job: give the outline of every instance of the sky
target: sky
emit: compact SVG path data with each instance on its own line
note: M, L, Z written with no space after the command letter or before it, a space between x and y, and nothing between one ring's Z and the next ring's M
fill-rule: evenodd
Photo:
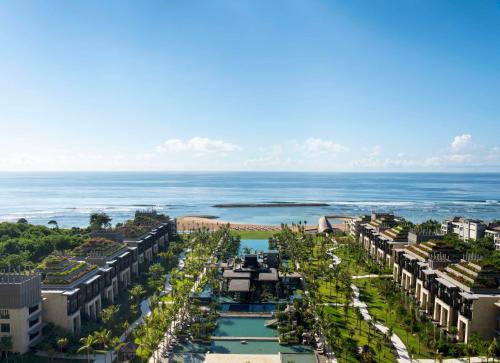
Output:
M0 171L237 170L304 171L500 171L500 0L324 0L228 0L194 1L2 0L0 8Z

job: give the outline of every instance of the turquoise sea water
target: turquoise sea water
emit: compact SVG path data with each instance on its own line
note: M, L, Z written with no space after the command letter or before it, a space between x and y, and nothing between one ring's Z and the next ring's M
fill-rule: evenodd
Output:
M191 215L213 215L225 220L238 222L276 224L303 221L316 222L320 215L355 215L369 212L374 209L392 211L417 222L431 217L436 219L456 215L487 219L500 219L500 173L471 174L395 173L296 173L240 172L224 173L125 172L121 173L0 173L0 220L15 220L23 216L33 223L44 223L55 218L61 226L87 226L89 213L96 211L105 211L117 222L130 218L136 209L151 206L172 216ZM244 208L212 208L215 203L255 203L272 201L285 202L325 202L330 206L322 207Z

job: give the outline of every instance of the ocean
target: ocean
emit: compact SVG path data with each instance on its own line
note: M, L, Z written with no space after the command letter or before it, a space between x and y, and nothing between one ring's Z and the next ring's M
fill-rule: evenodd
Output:
M157 210L174 217L186 215L211 215L227 221L263 224L275 224L296 222L305 220L312 224L322 215L357 215L369 213L373 210L390 211L416 222L431 218L440 220L446 217L457 215L488 220L500 219L500 173L301 173L243 172L77 172L71 173L0 173L0 220L14 221L22 217L35 224L45 224L54 218L61 226L87 226L90 212L103 211L110 215L115 223L131 218L135 210L153 207ZM329 206L266 208L213 208L214 203L257 203L262 202L323 202Z

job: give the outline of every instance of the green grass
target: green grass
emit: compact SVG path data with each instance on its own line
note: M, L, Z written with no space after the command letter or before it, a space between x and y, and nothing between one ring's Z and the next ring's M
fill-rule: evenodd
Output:
M345 292L340 289L337 293L335 283L330 284L326 281L320 281L319 286L319 292L321 295L321 302L326 303L345 303L346 299L345 296Z
M332 319L335 325L339 330L340 335L344 338L350 338L357 348L368 344L375 352L374 358L374 362L378 362L379 355L376 349L376 341L379 340L382 342L382 349L380 353L380 363L391 363L396 361L394 353L389 344L384 342L381 334L371 329L371 338L369 343L368 340L368 324L365 320L361 321L361 327L359 328L354 310L350 307L347 320L346 322L344 312L342 307L326 307L325 310L326 314ZM351 363L358 362L360 361L359 356L350 351L347 354L347 361ZM342 357L337 357L338 362L344 362L345 353L342 353Z
M46 357L41 357L31 354L27 354L21 355L17 354L15 355L9 355L8 363L67 363L76 362L87 363L86 359L81 360L69 359L65 359L55 358L52 360ZM5 358L4 359L0 359L0 363L4 363L7 362ZM90 362L94 362L91 355Z
M268 239L278 232L279 231L232 231L233 234L238 236L242 239Z
M413 348L413 351L416 358L434 358L433 352L429 351L424 341L420 341L420 355L419 352L418 336L407 331L397 315L393 312L386 313L384 309L386 302L376 287L370 284L369 280L365 279L362 281L364 282L358 281L357 286L359 287L361 295L360 299L367 303L370 314L385 325L393 328L393 331L400 337L407 347L407 349Z

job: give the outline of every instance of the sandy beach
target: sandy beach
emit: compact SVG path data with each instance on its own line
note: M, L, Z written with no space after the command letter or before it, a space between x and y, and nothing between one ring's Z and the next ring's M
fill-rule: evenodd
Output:
M239 231L279 231L282 227L278 225L250 224L228 222L230 221L225 221L214 218L210 218L202 216L185 216L177 218L177 229L181 231L191 230L203 227L212 230L216 230L222 226L229 224L231 229ZM305 230L312 231L317 231L317 225L308 225ZM345 229L343 224L337 224L332 227L341 230Z
M251 224L235 223L212 218L201 217L195 216L186 216L177 218L177 230L191 230L204 227L210 230L216 230L225 225L230 224L231 229L241 231L278 231L281 227L278 225L267 225Z

